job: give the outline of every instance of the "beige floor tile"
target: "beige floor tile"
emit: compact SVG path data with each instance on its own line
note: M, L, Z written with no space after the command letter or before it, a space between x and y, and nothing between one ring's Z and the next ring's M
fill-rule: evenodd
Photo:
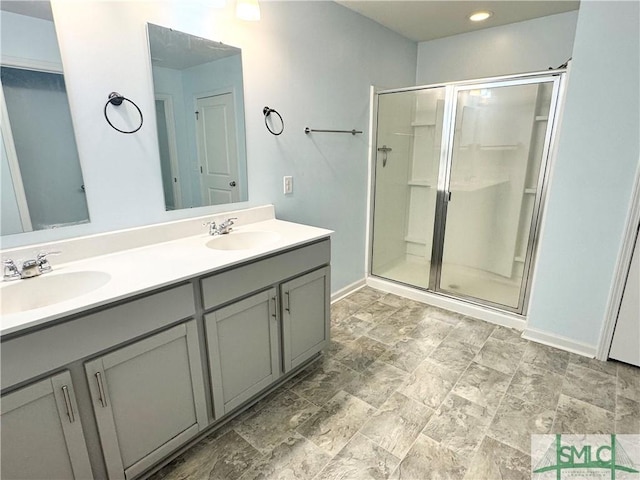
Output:
M610 434L614 432L615 426L615 415L611 412L583 401L564 395L560 395L559 403L557 408L556 415L552 429L552 433L583 434Z
M399 463L399 459L375 443L360 434L356 434L347 444L331 461L317 477L323 480L386 480Z
M408 373L404 371L380 361L377 361L372 364L363 372L355 377L352 381L345 385L344 390L377 408L381 406L405 381L409 377Z
M386 351L387 346L382 343L367 336L362 336L351 342L346 344L342 351L334 357L335 359L349 368L358 372L364 371L379 357Z
M507 395L504 399L495 415L489 431L489 436L501 442L518 449L523 453L530 454L532 434L547 434L551 432L556 409L551 409L539 404L529 402Z
M617 394L626 398L640 402L640 367L637 367L625 364L619 363L617 371Z
M287 439L296 428L312 416L319 410L317 406L289 391L285 390L273 398L261 409L252 415L244 418L242 422L235 427L236 432L238 433L254 447L264 455Z
M419 436L412 447L398 466L390 478L397 480L425 480L430 479L449 480L460 480L464 475L466 469L464 459L454 452L443 446L434 440L424 435Z
M356 397L345 392L339 392L314 415L297 428L297 432L331 455L336 455L374 413L376 409Z
M562 375L564 375L569 362L569 358L573 354L551 347L530 341L526 348L523 358L523 362L531 364L537 367Z
M611 412L615 412L616 398L616 376L604 373L572 363L570 363L567 368L562 389L562 393L605 409Z
M467 369L458 380L452 392L487 409L492 415L496 411L510 383L511 376L488 367L472 362Z
M396 392L380 408L367 422L359 432L399 458L404 456L427 423L434 411L420 403Z
M531 480L531 460L530 456L498 441L487 436L483 441L471 462L464 478L466 480L494 479L523 480Z
M553 409L556 407L564 379L563 375L539 368L531 364L522 362L512 379L509 387L507 393L523 400L543 405L548 408Z
M512 375L517 369L524 353L524 349L523 345L507 342L493 338L488 338L475 358L476 362L485 366L492 368L508 375Z
M456 395L451 393L431 418L422 433L437 441L442 445L457 453L464 463L473 456L474 452L484 437L493 416L485 408Z
M616 434L640 434L640 403L620 396L617 398L616 413Z
M420 364L407 380L397 391L433 409L437 409L445 399L455 384L457 373L451 371L438 365L431 363L429 359Z
M333 359L324 360L324 361L291 387L290 390L301 397L306 399L318 406L325 404L329 400L349 382L356 377L357 373Z
M226 480L236 480L256 462L262 456L249 443L234 431L230 431L219 437L212 436L206 438L151 476L149 480L180 480L195 479Z

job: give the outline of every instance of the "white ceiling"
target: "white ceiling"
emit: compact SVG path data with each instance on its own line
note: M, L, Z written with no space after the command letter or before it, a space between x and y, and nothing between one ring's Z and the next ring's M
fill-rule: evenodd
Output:
M531 19L579 9L579 1L555 0L551 1L519 0L486 1L482 0L415 0L411 1L395 0L336 0L336 2L371 19L413 41L420 42ZM468 15L477 10L489 10L495 14L485 22L472 22L468 20Z
M449 36L550 15L579 9L579 0L407 0L334 0L338 3L416 42L426 41ZM0 0L0 9L37 17L52 21L50 2L45 0ZM495 14L485 22L472 22L468 20L469 14L478 10L489 10Z

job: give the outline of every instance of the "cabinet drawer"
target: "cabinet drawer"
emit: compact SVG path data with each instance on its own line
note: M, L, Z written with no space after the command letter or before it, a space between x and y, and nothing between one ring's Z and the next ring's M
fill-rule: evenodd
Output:
M202 280L203 301L205 310L212 308L241 297L270 285L273 285L303 272L309 271L318 267L329 264L330 260L330 240L325 240L320 242L294 250L263 260L209 277Z
M2 388L5 388L130 340L177 321L194 315L195 310L192 284L188 284L155 294L73 320L5 341L1 347L2 370L1 375Z

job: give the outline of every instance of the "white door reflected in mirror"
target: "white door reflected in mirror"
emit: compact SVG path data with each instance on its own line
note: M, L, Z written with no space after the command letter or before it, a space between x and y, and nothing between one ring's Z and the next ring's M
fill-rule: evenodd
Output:
M156 116L165 205L166 210L233 203L247 200L247 179L244 102L241 49L153 24L147 24L156 106Z

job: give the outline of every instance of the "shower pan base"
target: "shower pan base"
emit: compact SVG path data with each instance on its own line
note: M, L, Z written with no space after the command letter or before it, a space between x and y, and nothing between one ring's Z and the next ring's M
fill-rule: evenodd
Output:
M517 296L520 288L520 282L490 272L463 265L445 263L446 272L441 279L441 288L457 296L461 290L472 297L485 299L497 304L508 304L510 300ZM429 281L430 261L412 256L407 256L406 258L395 261L380 271L380 277L424 289L428 289Z
M371 287L384 292L393 294L419 302L434 306L489 322L494 324L516 329L520 331L524 330L526 323L526 317L518 314L507 312L470 301L461 299L442 293L438 293L422 290L418 288L382 278L374 276L368 276L366 279L366 284Z

